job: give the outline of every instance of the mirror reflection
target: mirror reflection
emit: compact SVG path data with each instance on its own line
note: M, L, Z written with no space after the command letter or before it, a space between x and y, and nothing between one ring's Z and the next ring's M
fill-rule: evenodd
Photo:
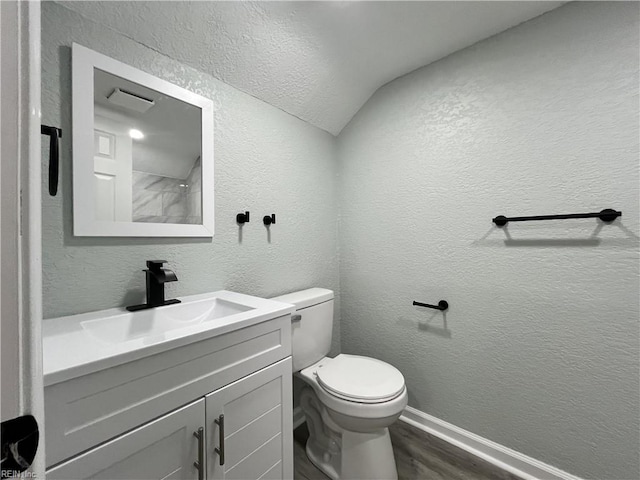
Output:
M94 68L94 136L95 220L103 221L190 224L202 224L201 122L202 113L200 108L117 76Z

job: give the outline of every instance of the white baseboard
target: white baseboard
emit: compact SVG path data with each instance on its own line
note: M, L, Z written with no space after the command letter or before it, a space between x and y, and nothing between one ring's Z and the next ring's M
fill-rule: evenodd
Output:
M306 420L305 416L300 406L299 406L293 409L293 428L294 430L305 422Z
M435 436L495 465L500 468L521 477L526 480L581 480L580 478L513 450L484 438L451 424L411 407L406 407L400 420Z

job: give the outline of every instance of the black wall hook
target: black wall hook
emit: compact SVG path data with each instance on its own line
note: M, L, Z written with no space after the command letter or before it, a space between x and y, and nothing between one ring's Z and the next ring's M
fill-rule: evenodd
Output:
M268 215L263 217L263 221L264 225L268 226L276 223L276 218L275 214L270 215L272 216L268 216Z
M59 166L59 140L62 136L62 130L59 128L45 125L41 125L41 134L50 136L49 149L49 192L51 196L56 196L58 188Z
M243 212L245 213L238 213L236 217L236 222L241 225L250 221L250 212L248 211Z
M443 300L442 300L438 302L438 305L434 305L413 301L413 305L416 306L425 307L443 311L448 309L449 305L447 301Z

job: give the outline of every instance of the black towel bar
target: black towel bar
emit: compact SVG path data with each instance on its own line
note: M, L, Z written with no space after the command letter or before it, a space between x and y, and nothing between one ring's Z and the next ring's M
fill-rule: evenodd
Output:
M555 220L562 219L589 218L598 218L602 221L608 223L613 222L616 218L621 216L622 212L611 209L605 209L599 212L590 213L572 214L548 215L534 216L512 217L498 216L492 219L493 223L500 227L504 227L508 222L517 221Z

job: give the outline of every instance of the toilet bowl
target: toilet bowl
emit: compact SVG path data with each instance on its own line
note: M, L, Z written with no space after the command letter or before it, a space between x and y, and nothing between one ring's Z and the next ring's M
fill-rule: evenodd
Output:
M308 415L311 399L301 403L309 425L321 421L323 425L310 426L310 435L323 429L336 446L328 451L319 447L322 443L308 442L306 452L311 461L329 477L335 479L397 479L395 461L387 427L397 420L407 404L407 394L402 375L392 366L372 358L340 354L336 358L325 357L315 364L300 371L297 375L311 387L304 395L313 394L316 400L315 407L320 415ZM376 385L375 375L381 378Z
M388 430L388 426L397 420L407 404L407 394L403 376L396 368L380 360L363 356L340 354L333 358L326 356L330 349L333 317L333 292L325 289L315 288L274 298L279 301L294 304L297 310L292 317L292 352L294 373L306 384L300 395L299 401L309 428L310 435L306 445L306 452L311 462L332 479L343 479L392 480L397 479L397 472Z

